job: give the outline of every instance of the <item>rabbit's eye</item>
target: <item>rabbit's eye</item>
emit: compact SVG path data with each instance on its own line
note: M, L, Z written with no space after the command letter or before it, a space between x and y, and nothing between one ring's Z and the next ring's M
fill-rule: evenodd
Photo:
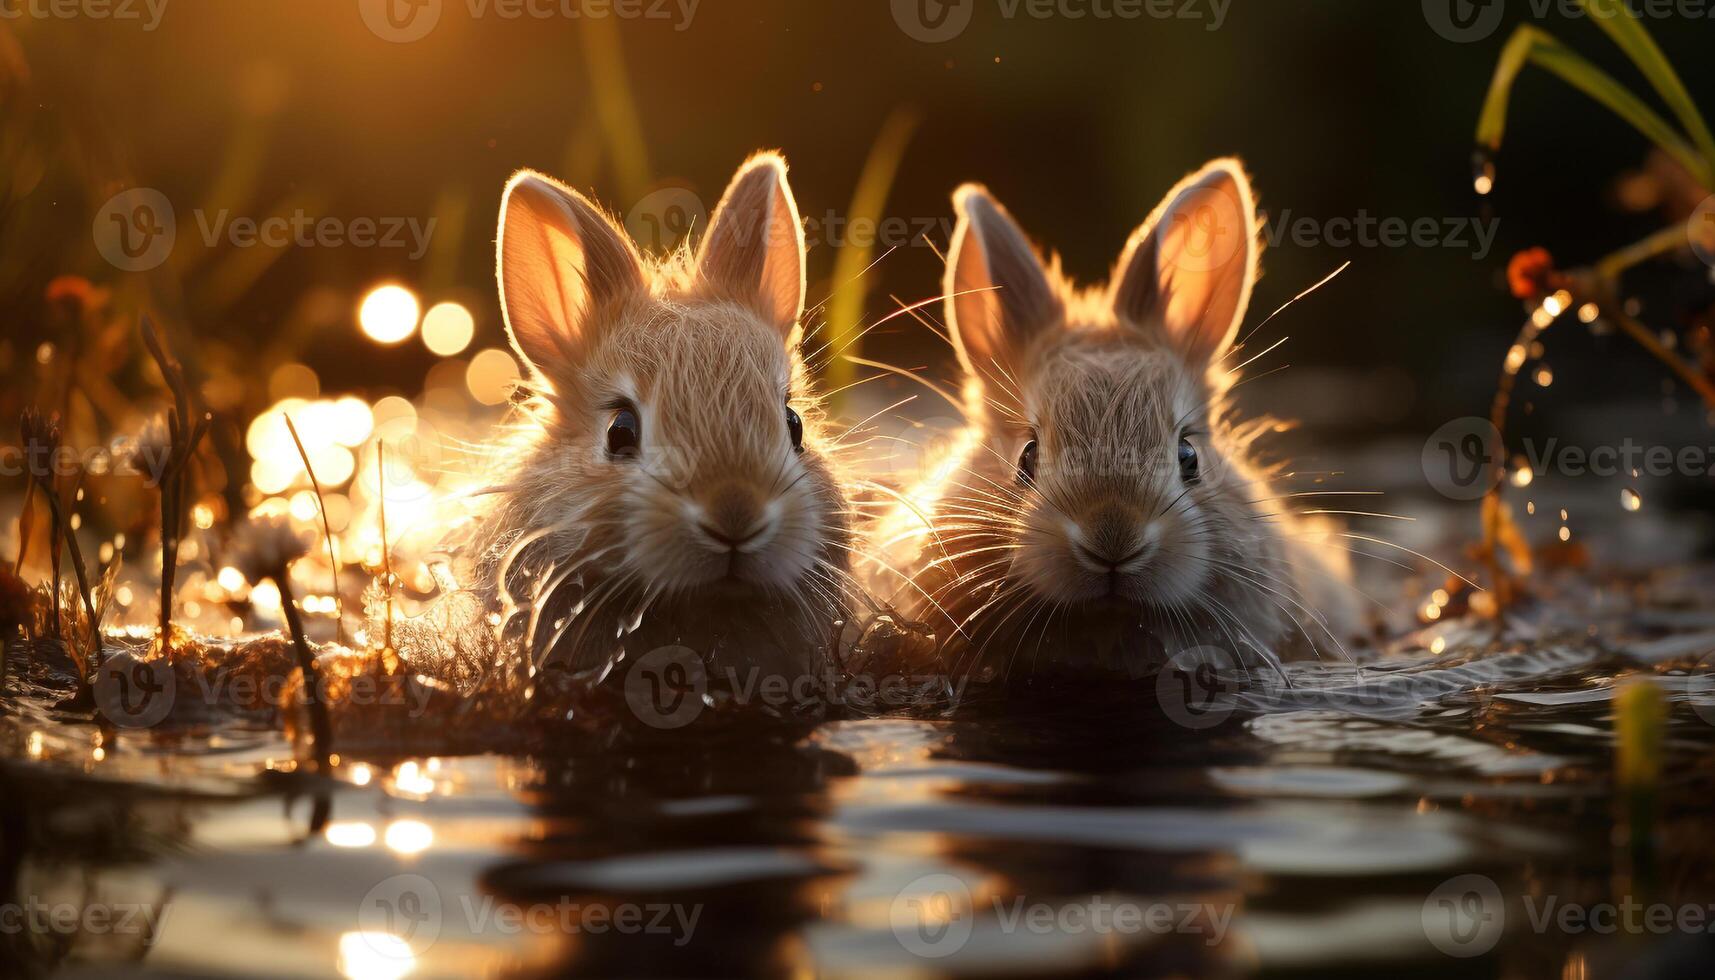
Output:
M641 432L641 423L636 413L631 407L620 407L613 412L606 434L606 445L609 456L613 458L636 458L640 452Z
M802 419L796 411L788 405L785 410L790 441L795 452L802 453L804 448L803 443L804 432Z
M1199 456L1196 450L1188 438L1182 437L1178 444L1177 457L1182 482L1189 486L1196 485L1200 480Z
M1021 453L1018 464L1018 477L1020 482L1027 485L1035 481L1039 448L1037 439L1032 438L1026 445Z

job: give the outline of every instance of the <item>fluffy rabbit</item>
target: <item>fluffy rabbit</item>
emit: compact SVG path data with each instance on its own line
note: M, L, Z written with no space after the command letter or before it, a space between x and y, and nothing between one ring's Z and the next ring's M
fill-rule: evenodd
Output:
M698 248L657 260L641 258L625 231L586 198L539 173L521 171L507 184L498 229L498 279L506 325L514 347L530 367L516 439L501 453L509 472L488 494L490 505L470 547L489 597L531 644L538 659L580 670L605 667L624 645L636 656L659 644L680 643L754 667L783 671L815 670L847 595L849 524L845 495L798 352L805 291L803 231L781 157L760 153L734 176Z
M1140 673L1181 650L1212 644L1238 661L1275 658L1287 644L1309 640L1334 648L1351 615L1343 561L1307 541L1308 523L1290 516L1264 470L1252 462L1252 439L1273 422L1232 417L1230 354L1258 272L1258 222L1249 183L1237 160L1216 160L1180 183L1130 239L1106 289L1075 290L1054 265L1044 266L1006 210L979 186L965 185L954 196L958 217L945 278L946 309L965 382L967 429L939 470L943 477L906 493L914 502L884 522L880 546L914 581L890 584L900 610L932 624L940 641L960 650L959 667L979 676L1076 664Z

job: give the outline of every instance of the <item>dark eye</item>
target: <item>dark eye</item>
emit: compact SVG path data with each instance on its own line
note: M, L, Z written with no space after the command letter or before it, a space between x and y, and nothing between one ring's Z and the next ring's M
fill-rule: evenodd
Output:
M786 409L786 420L792 447L797 452L803 452L803 422L798 413L788 405Z
M1018 464L1018 478L1021 483L1029 484L1034 482L1037 470L1037 461L1039 448L1037 439L1032 438L1026 445L1021 453Z
M614 411L606 435L606 445L609 456L615 458L635 458L640 453L641 425L635 410L629 407L620 407Z
M1180 474L1183 482L1188 486L1197 484L1200 479L1200 474L1198 453L1187 437L1182 437L1178 445L1177 456Z

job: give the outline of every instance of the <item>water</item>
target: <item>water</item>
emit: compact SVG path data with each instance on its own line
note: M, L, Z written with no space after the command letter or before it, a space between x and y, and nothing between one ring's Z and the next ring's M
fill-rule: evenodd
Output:
M1503 629L1452 615L1343 664L1289 664L1287 679L1184 676L1122 684L1059 678L968 694L958 710L842 711L785 723L714 711L681 729L659 730L614 718L527 733L490 732L495 750L454 749L436 725L348 744L331 780L297 771L294 748L267 713L213 714L151 732L100 729L55 709L47 688L12 689L0 725L0 974L28 976L927 976L931 975L1704 977L1715 960L1715 841L1708 829L1715 784L1715 569L1674 560L1675 568L1606 579L1581 567L1541 572L1538 597ZM1666 715L1653 795L1616 788L1616 715L1636 684L1652 686ZM1439 579L1389 582L1401 610L1415 607Z
M952 718L859 718L567 745L541 755L342 761L337 781L287 771L291 748L270 728L214 725L166 742L121 732L107 738L28 703L4 719L2 896L13 907L78 911L77 928L36 927L2 937L20 975L466 976L471 975L1043 975L1444 975L1547 976L1674 975L1666 961L1710 962L1707 931L1627 936L1532 922L1544 909L1597 908L1626 898L1707 912L1715 891L1706 819L1715 780L1715 684L1701 671L1659 671L1650 661L1679 662L1715 647L1706 614L1679 609L1674 631L1627 654L1555 646L1479 658L1402 658L1393 672L1413 683L1369 688L1372 705L1315 706L1353 693L1355 671L1300 667L1295 707L1250 694L1218 723L1196 730L1171 721L1151 684L1134 691L1025 690L973 704ZM1636 844L1612 785L1614 691L1628 676L1661 687L1670 708L1664 775L1643 845ZM1455 935L1437 915L1437 888L1492 887L1505 928Z

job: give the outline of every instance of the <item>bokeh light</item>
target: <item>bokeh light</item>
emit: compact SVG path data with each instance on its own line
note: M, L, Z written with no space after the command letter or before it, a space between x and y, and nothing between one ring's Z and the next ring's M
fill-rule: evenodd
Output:
M466 386L472 398L484 405L497 405L507 401L513 384L520 376L516 362L507 350L496 348L490 348L479 352L470 361L465 374Z
M416 961L410 945L406 940L390 933L374 931L345 932L340 938L338 964L341 975L351 980L396 980L409 974L415 969Z
M475 324L473 315L461 304L449 301L436 304L427 311L422 321L422 335L425 346L434 354L444 357L454 356L464 351L474 338Z
M359 323L364 333L380 344L395 344L407 339L416 329L420 313L420 305L415 295L403 286L390 284L375 288L363 299L359 311Z

